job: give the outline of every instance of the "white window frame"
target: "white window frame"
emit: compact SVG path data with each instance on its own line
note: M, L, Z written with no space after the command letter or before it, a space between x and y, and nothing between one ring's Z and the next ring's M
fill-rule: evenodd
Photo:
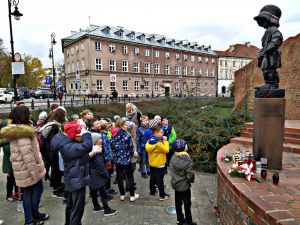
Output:
M211 77L214 77L215 75L215 70L213 68L211 71Z
M79 45L76 45L75 48L76 53L80 52L79 51Z
M195 68L193 67L191 67L191 75L194 76L195 74Z
M194 62L195 60L195 56L191 56L191 61Z
M85 49L85 44L83 43L81 43L81 51L84 51Z
M149 90L150 88L149 87L149 83L151 82L148 81L143 82L145 83L145 87L144 85L145 90Z
M139 81L134 81L134 90L139 90Z
M208 63L209 60L208 57L205 57L205 63Z
M179 82L175 82L175 90L179 90Z
M187 75L187 66L183 66L182 69L182 75Z
M123 60L122 63L122 72L128 72L128 61L127 60ZM126 65L125 66L125 64L126 64Z
M136 48L135 46L133 53L136 55L138 55L140 52L139 48Z
M116 71L116 60L114 59L109 59L109 71Z
M69 52L70 52L68 48L66 52L67 57L69 57Z
M114 53L115 51L115 44L110 44L109 47L109 52Z
M72 73L76 72L75 71L75 66L73 61L72 63Z
M97 51L101 51L102 46L101 42L95 42L95 50Z
M85 70L85 59L82 59L81 64L82 71L83 70Z
M144 72L146 73L150 73L151 72L150 69L150 63L146 62L144 65Z
M209 71L206 67L205 71L205 75L208 76L209 75Z
M96 90L103 90L103 80L96 80Z
M72 47L71 50L71 55L74 55L74 47Z
M180 60L180 54L178 53L175 54L175 59L178 60Z
M149 49L145 49L144 51L144 55L147 57L151 56L150 55L150 50Z
M157 90L159 90L159 82L157 81L155 81L154 85L154 89Z
M186 61L187 61L188 57L185 53L183 56L183 60Z
M67 67L67 73L70 73L70 64L68 62Z
M138 62L134 62L133 65L133 71L136 73L140 73L140 63Z
M123 90L128 90L128 81L127 80L123 80Z
M165 73L166 75L170 75L170 65L165 65Z
M165 52L165 57L166 59L170 59L170 53L169 52Z
M160 74L160 64L155 64L154 67L154 73L156 74Z
M116 82L110 82L110 90L112 91L116 89Z
M95 69L98 70L102 70L103 69L102 60L101 58L96 58L95 61Z
M176 65L175 66L175 75L180 75L180 66Z
M128 54L128 46L122 46L122 53L127 54Z
M200 56L198 56L198 62L201 63L202 61L202 57Z
M154 52L154 57L159 58L159 52L160 51L156 50Z
M215 63L215 59L213 58L211 60L213 65Z
M198 70L198 76L201 76L202 74L202 68L199 67Z

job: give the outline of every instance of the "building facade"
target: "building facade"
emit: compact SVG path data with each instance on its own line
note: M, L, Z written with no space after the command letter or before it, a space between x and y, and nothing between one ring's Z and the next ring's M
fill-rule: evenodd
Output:
M127 30L121 27L99 26L91 25L90 29L73 32L71 36L62 39L62 50L64 54L66 81L66 89L68 94L88 94L109 95L115 88L120 96L167 96L191 95L196 96L215 96L216 92L217 57L209 45L208 47L195 43L167 38L163 35L149 34Z
M230 45L226 51L215 51L218 57L218 96L226 97L230 97L232 93L231 94L230 88L232 84L235 79L234 74L237 70L243 67L256 58L257 53L259 49L255 46L251 45L249 41L244 44L240 44Z

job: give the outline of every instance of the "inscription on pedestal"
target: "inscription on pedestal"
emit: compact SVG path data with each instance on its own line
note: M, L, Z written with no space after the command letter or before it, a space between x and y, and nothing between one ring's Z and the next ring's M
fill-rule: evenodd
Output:
M283 104L271 104L266 103L262 104L262 115L265 116L282 116L283 114L283 108L284 110Z

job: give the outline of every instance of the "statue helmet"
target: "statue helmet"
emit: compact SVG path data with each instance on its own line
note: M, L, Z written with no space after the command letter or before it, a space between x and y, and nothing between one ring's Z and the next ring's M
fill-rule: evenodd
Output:
M265 5L260 11L258 16L254 17L254 20L259 21L257 20L266 19L271 23L277 27L279 27L280 26L279 21L280 18L282 13L281 12L280 8L274 5Z

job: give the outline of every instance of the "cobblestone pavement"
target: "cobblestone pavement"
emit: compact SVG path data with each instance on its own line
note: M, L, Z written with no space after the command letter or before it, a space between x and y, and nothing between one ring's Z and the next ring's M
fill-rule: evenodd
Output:
M84 225L143 225L176 225L176 215L169 215L164 211L165 207L174 206L174 193L170 186L170 178L169 174L165 176L166 192L171 195L170 199L165 201L161 201L157 198L150 198L148 193L149 191L149 179L142 179L137 170L135 173L135 180L137 184L137 191L140 195L140 199L133 203L130 203L127 197L123 203L119 199L119 194L116 194L114 199L108 204L119 212L116 215L108 217L104 217L102 212L93 213L92 208L92 203L90 198L86 197L86 205L84 215L82 220ZM196 179L192 189L192 210L193 220L199 225L214 225L219 224L216 216L213 211L213 206L216 205L216 176L214 175L196 172ZM44 182L44 191L42 198L40 212L49 212L51 215L49 220L44 224L49 225L64 225L64 215L65 205L62 204L62 200L51 196L52 192L48 182ZM11 203L5 200L6 188L5 190L6 179L6 175L0 172L0 219L4 220L4 225L21 225L24 223L23 214L17 211L18 202ZM2 169L2 150L0 156L0 165ZM117 185L113 185L115 189L118 190ZM87 188L87 194L90 192Z

